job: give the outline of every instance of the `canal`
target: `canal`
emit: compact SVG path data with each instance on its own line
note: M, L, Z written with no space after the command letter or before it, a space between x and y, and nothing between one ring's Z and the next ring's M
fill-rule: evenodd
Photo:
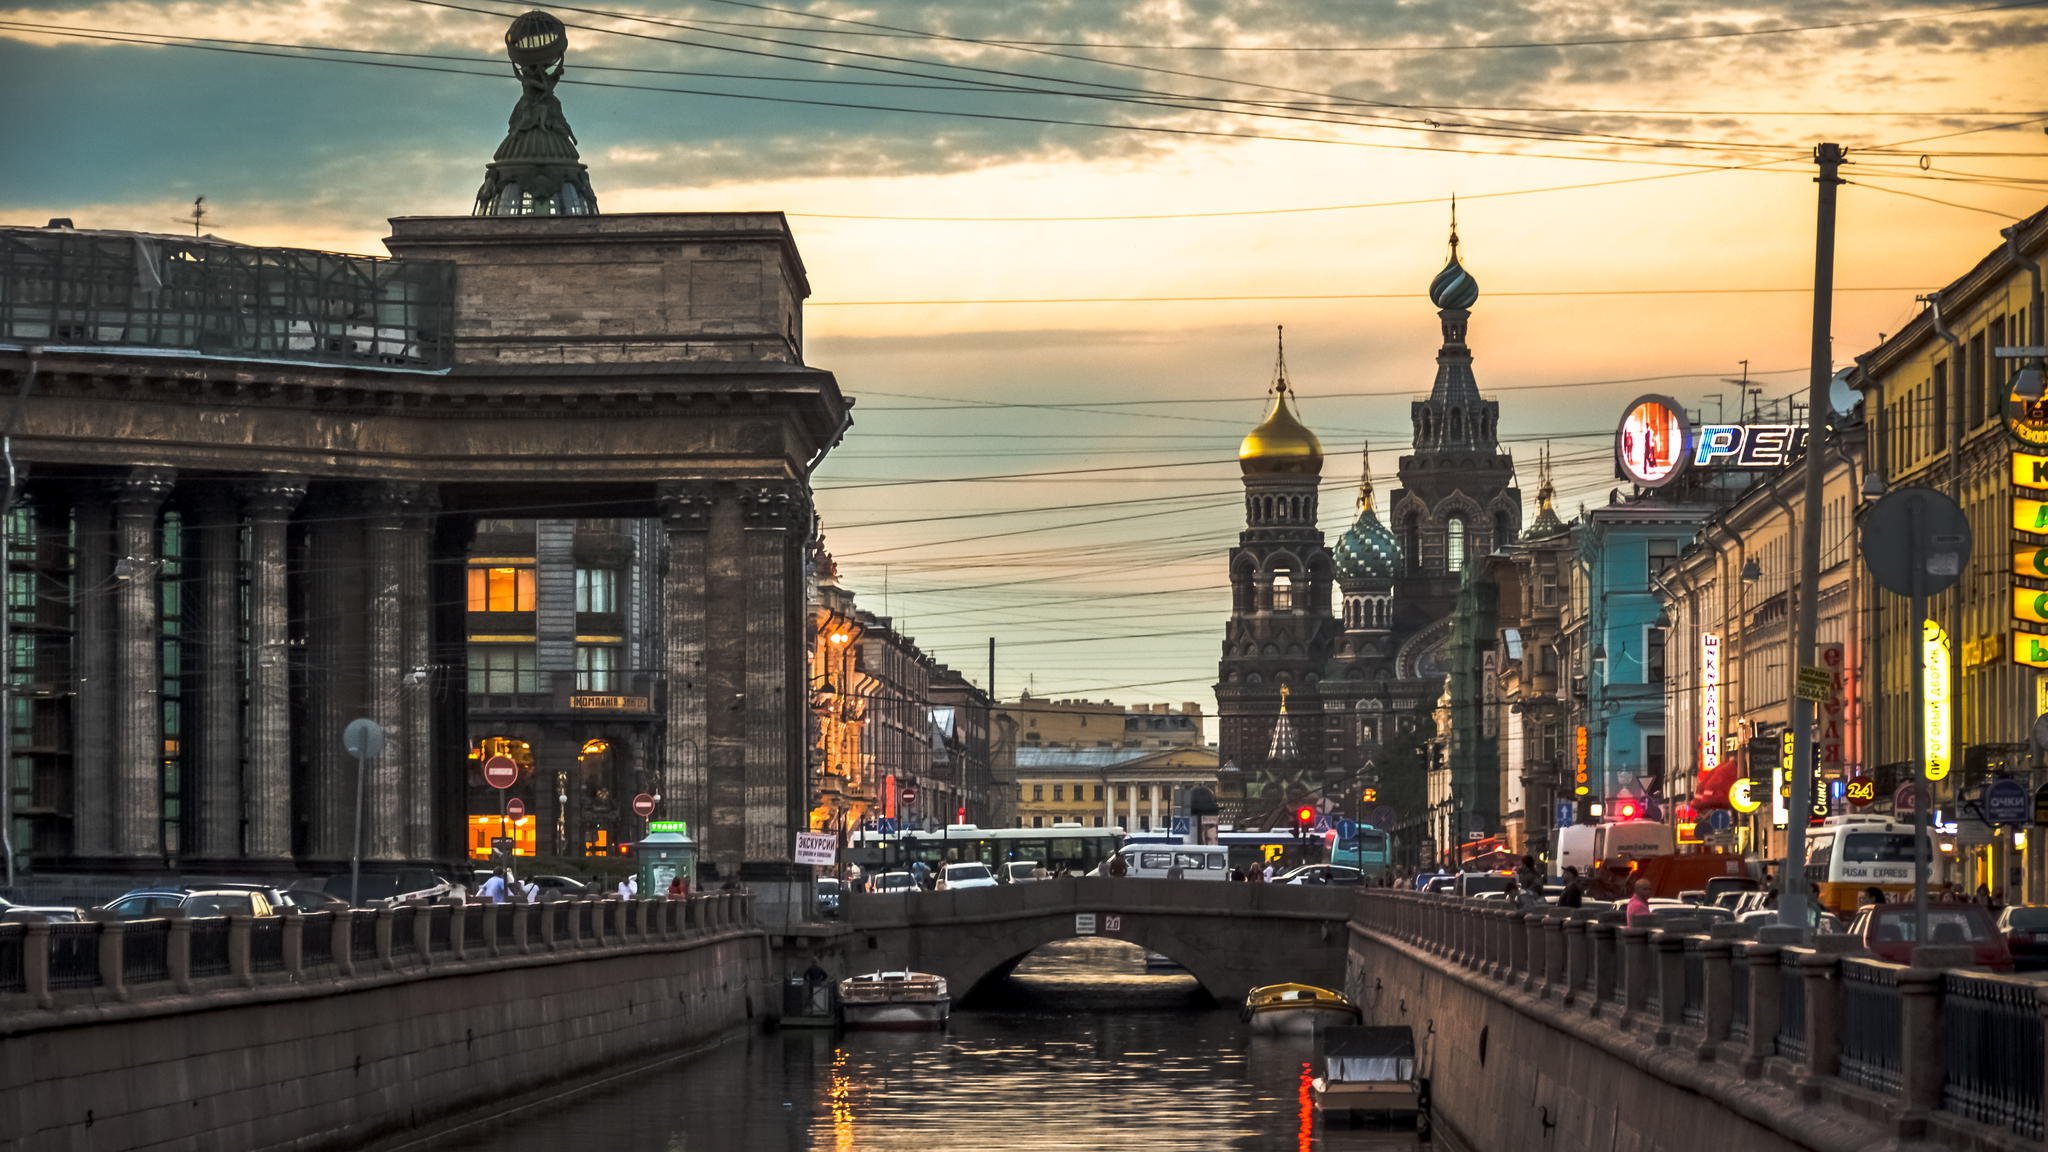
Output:
M1112 940L1074 940L1046 947L1028 959L990 1002L958 1010L944 1033L756 1031L656 1070L523 1112L432 1146L439 1149L546 1152L599 1147L607 1152L1021 1152L1107 1149L1176 1152L1414 1149L1414 1132L1321 1127L1308 1091L1310 1041L1251 1038L1233 1008L1208 1004L1187 975L1147 973L1140 950Z

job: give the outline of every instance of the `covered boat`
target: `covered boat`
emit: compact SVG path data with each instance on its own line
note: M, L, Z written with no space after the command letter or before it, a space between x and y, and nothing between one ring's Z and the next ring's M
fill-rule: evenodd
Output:
M1254 988L1247 995L1240 1016L1250 1023L1255 1033L1294 1035L1308 1035L1331 1025L1356 1025L1362 1018L1360 1010L1341 994L1327 989L1303 984L1285 983Z
M1315 1101L1327 1119L1378 1116L1401 1121L1412 1119L1421 1135L1429 1130L1429 1082L1418 1074L1412 1030L1404 1026L1380 1027L1339 1026L1326 1029L1322 1035L1320 1061L1322 1074L1311 1080Z
M840 1012L844 1024L850 1028L889 1029L920 1029L944 1027L949 1017L950 1000L947 982L943 977L926 973L907 971L880 971L846 978L839 983Z

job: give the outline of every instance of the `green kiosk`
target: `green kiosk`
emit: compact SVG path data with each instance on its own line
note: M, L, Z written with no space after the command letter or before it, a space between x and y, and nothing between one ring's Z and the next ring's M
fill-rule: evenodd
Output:
M686 821L649 821L647 836L635 846L635 854L639 861L639 883L642 898L657 898L666 894L672 881L681 876L685 895L697 891L696 863L698 847L688 834Z

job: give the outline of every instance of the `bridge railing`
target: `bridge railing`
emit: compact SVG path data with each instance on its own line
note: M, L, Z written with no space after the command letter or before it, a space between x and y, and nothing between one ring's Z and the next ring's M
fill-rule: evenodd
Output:
M1900 966L1853 953L1848 937L1817 937L1811 945L1785 945L1744 939L1732 925L1703 928L1695 918L1654 917L1649 927L1625 928L1618 913L1512 909L1490 902L1372 889L1360 892L1356 927L1415 948L1502 985L1501 995L1531 997L1648 1037L1656 1046L1690 1046L1704 1059L1725 1061L1745 1078L1830 1086L1832 1097L1889 1110L1902 1133L1975 1148L2039 1148L2048 1091L2048 983L1972 970Z
M500 905L424 903L308 915L291 909L272 917L229 916L62 923L0 924L0 1014L190 994L215 988L314 983L376 973L423 970L441 966L551 953L616 950L753 928L754 894L734 891L630 902L608 897Z

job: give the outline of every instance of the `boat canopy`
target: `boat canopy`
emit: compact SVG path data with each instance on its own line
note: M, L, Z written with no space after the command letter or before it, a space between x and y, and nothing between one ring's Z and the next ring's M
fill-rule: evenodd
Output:
M1414 1046L1411 1029L1404 1027L1352 1027L1328 1027L1322 1034L1326 1079L1332 1082L1404 1082L1414 1079Z

